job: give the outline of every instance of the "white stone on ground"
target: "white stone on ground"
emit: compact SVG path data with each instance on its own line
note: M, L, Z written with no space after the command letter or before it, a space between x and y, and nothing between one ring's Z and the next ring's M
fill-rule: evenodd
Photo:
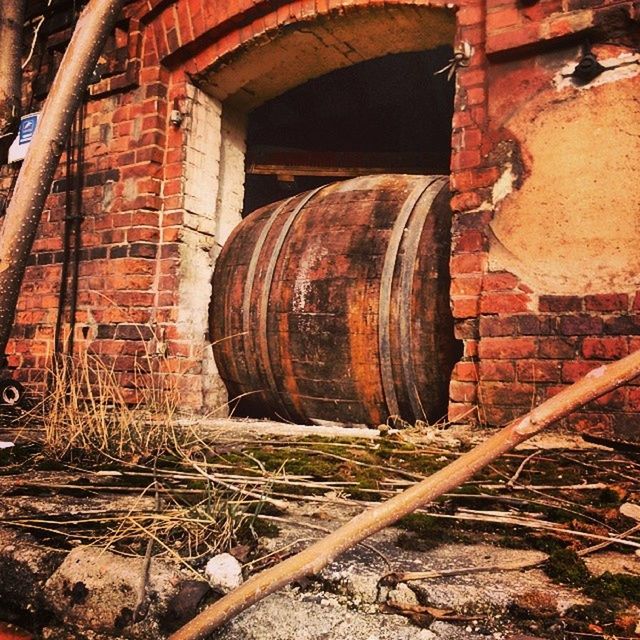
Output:
M226 593L236 588L243 582L242 569L241 565L235 557L227 553L222 553L211 558L207 563L205 570L205 575L212 588L222 592Z

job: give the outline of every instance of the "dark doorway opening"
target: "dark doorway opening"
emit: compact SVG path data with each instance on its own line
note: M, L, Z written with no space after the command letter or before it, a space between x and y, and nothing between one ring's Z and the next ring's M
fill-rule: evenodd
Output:
M424 51L388 55L339 69L292 89L257 108L249 115L248 128L244 215L264 205L327 183L356 176L380 173L448 174L449 170L454 91L454 82L447 80L446 74L436 74L453 56L451 45Z

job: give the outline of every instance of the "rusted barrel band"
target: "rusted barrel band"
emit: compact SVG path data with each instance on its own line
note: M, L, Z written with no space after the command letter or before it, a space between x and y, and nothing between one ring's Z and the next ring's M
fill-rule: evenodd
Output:
M282 227L271 254L269 262L264 276L259 309L259 328L258 335L259 345L267 386L273 398L275 406L283 406L283 402L280 396L273 372L269 351L268 328L268 310L273 278L277 262L290 230L296 219L308 202L327 185L323 185L305 194L289 214Z
M436 179L431 176L421 181L412 191L404 203L394 224L384 260L380 286L379 311L379 350L382 385L387 406L390 416L400 416L400 410L393 377L390 333L391 319L391 298L394 273L398 255L406 225L417 202L423 194Z
M256 356L252 343L251 322L251 302L257 268L261 257L263 248L270 231L273 225L281 213L289 204L293 198L293 196L280 204L271 214L262 229L253 250L246 277L243 294L242 309L242 316L244 353L248 374L255 380L259 379L259 374Z
M437 195L449 179L443 177L436 180L421 193L416 205L425 197L429 206L415 206L407 227L407 238L401 260L401 267L399 297L399 314L400 352L395 354L400 360L404 378L404 384L415 419L426 420L426 415L418 393L414 363L414 349L419 349L420 345L414 345L412 333L412 303L413 299L412 292L419 246L425 224L429 215L435 215L433 203Z

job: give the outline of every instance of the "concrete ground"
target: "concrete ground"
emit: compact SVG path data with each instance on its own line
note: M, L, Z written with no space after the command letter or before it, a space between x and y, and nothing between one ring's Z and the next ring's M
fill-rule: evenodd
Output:
M279 591L243 612L214 636L226 640L427 640L545 638L582 638L581 631L572 636L565 622L567 613L594 603L583 588L553 581L541 567L548 554L537 549L509 548L495 540L488 525L487 534L465 535L461 541L454 536L426 546L405 528L389 527L352 549L315 576ZM61 513L70 519L87 512L128 511L152 507L152 495L141 497L103 487L109 477L84 470L21 471L0 461L0 612L0 620L30 626L32 637L64 640L113 637L162 638L214 596L193 572L167 558L150 563L148 586L154 594L140 621L136 621L135 612L143 559L114 556L78 537L57 546L42 531L19 524ZM262 537L251 557L284 557L320 538L356 514L363 506L341 498L331 489L319 500L289 499L277 519L277 537ZM202 433L215 434L216 442L295 440L317 435L373 443L382 437L374 430L315 427L230 421L213 421L201 426ZM584 558L593 577L605 572L640 577L640 557L610 546ZM462 428L448 431L406 434L417 446L438 447L453 452L482 437L477 432ZM524 445L523 452L594 450L579 438L553 434ZM626 607L628 638L640 631L640 608ZM386 575L407 572L431 572L431 576L416 580L384 581ZM606 627L594 623L592 637L606 637ZM599 447L606 458L610 451Z

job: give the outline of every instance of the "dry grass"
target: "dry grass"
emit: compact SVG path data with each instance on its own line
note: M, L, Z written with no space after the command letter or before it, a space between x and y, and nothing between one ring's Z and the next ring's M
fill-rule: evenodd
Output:
M31 413L41 423L43 430L43 454L50 459L72 461L87 460L122 461L148 459L176 449L182 436L174 426L178 403L176 390L166 387L165 376L148 374L145 359L136 367L140 384L136 384L140 391L136 400L132 402L128 390L123 387L114 369L105 364L99 357L86 352L73 358L59 357L49 372L49 392Z
M197 421L190 426L180 425L178 419L179 396L172 382L176 377L166 375L162 356L141 356L128 389L124 387L118 373L98 356L86 352L78 356L57 358L49 372L47 395L29 414L38 425L42 436L36 466L54 461L95 479L102 478L107 482L105 489L124 499L127 507L66 517L26 518L12 524L24 528L38 530L52 537L52 542L61 539L105 547L127 555L169 555L189 568L208 557L254 538L258 515L269 499L274 474L256 474L230 479L209 464L208 457L215 456L215 443L203 441L196 432ZM92 492L100 491L100 484L91 479ZM85 490L80 482L78 491Z

